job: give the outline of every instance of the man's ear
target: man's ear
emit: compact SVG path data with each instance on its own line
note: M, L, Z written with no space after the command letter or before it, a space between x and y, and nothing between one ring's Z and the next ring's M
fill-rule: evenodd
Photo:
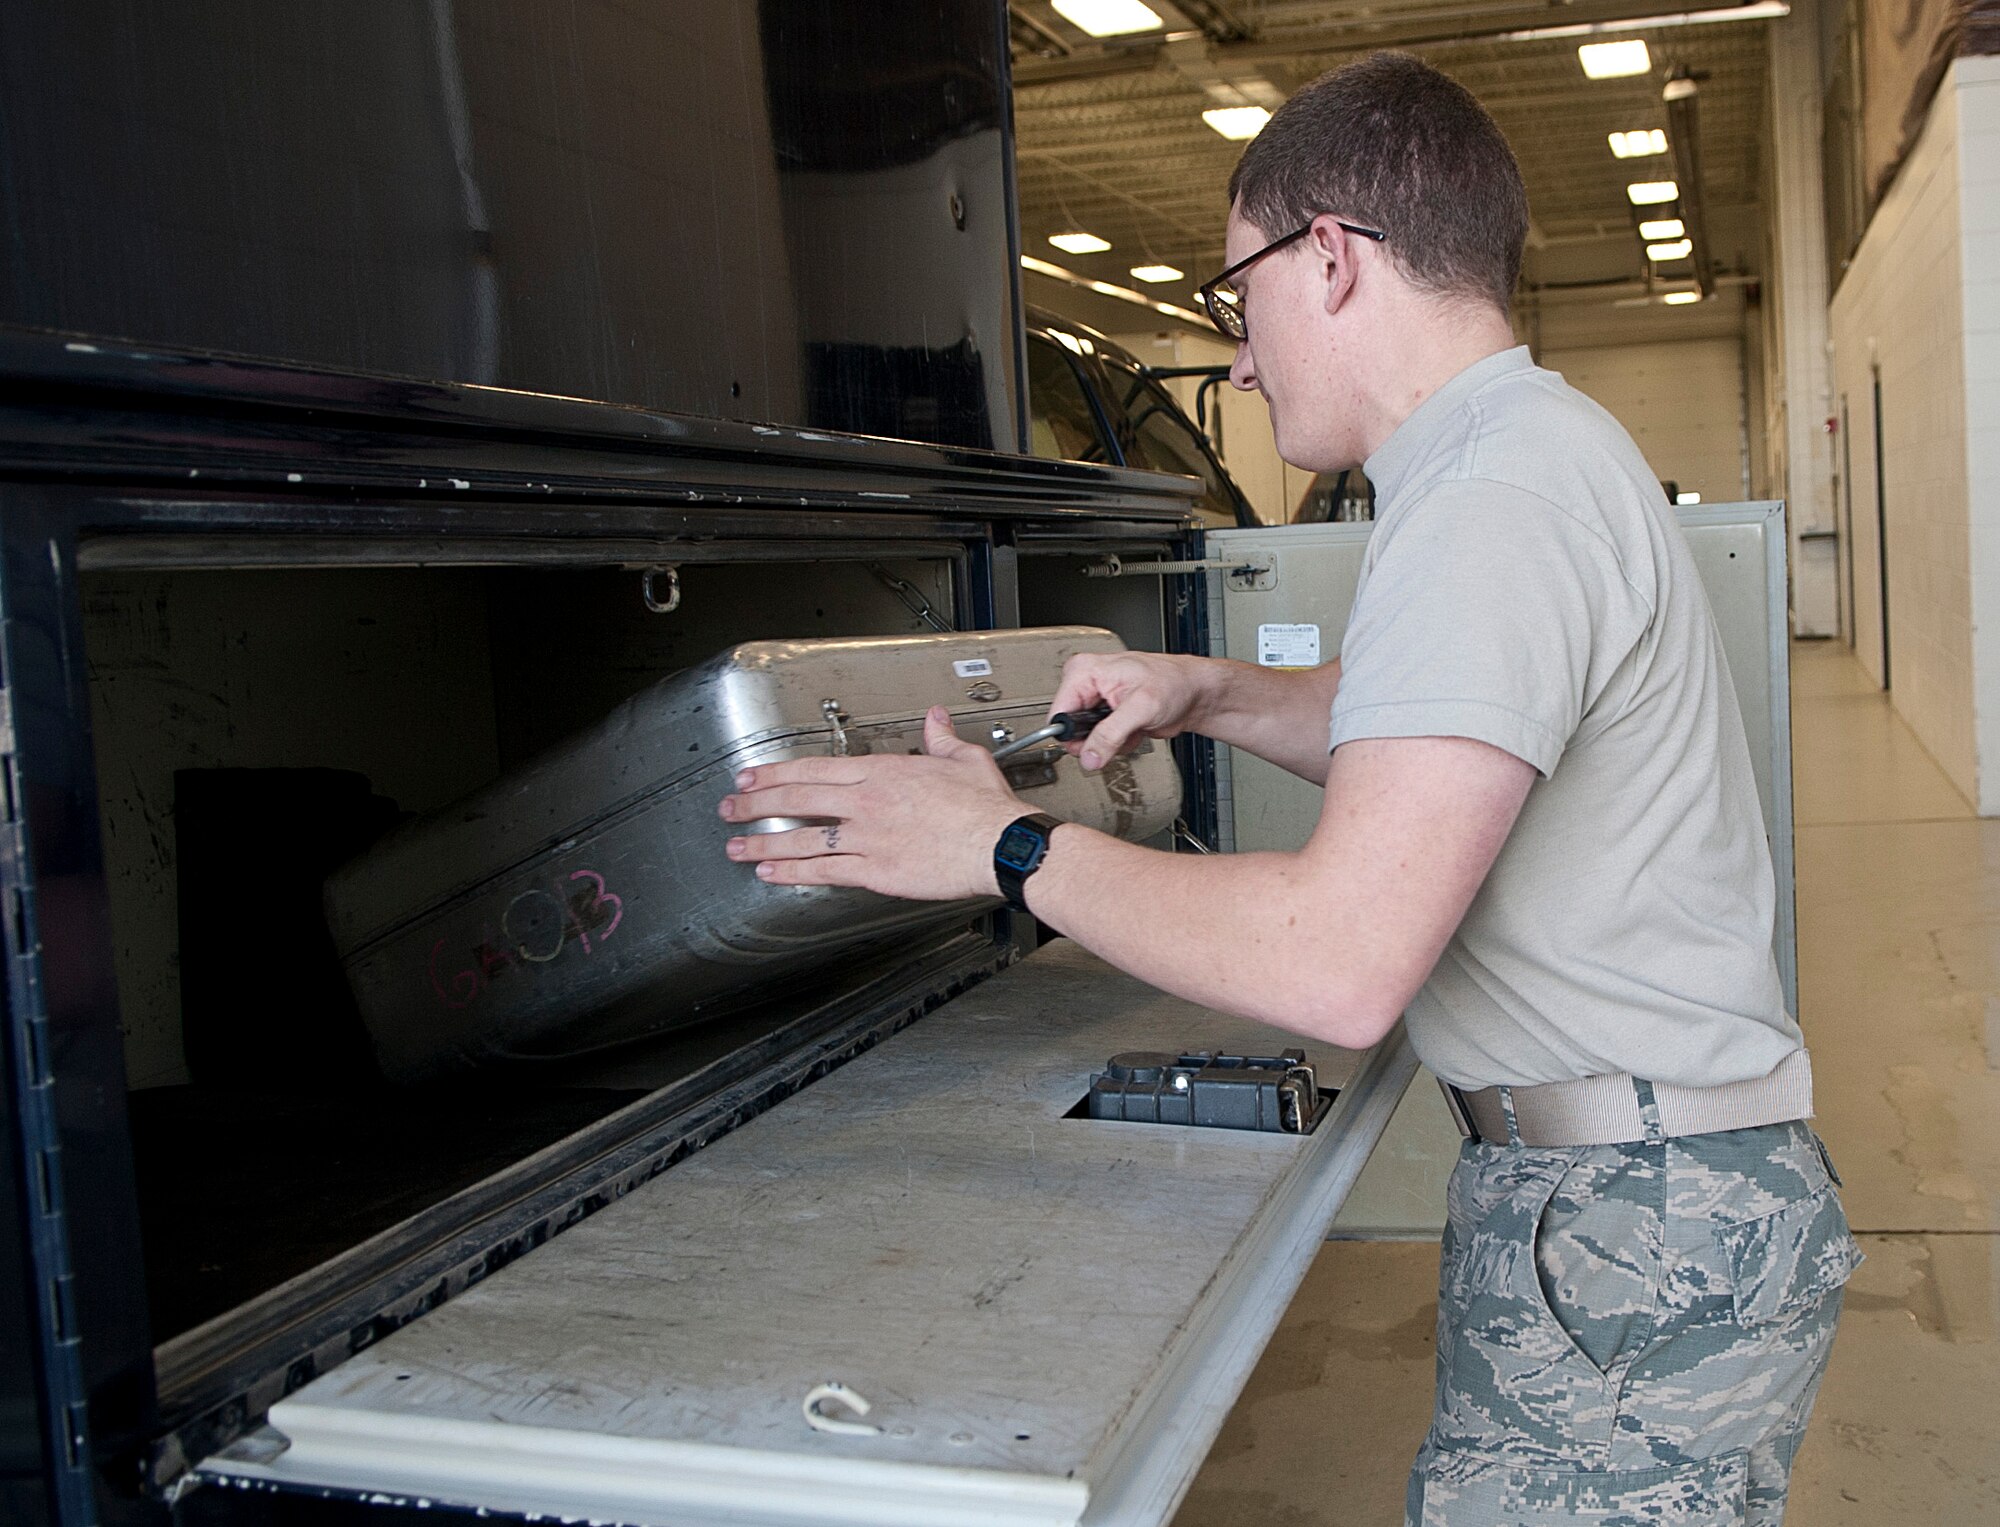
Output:
M1307 241L1321 272L1323 283L1323 307L1329 315L1338 311L1350 299L1357 276L1357 239L1348 233L1331 214L1321 214L1314 219Z

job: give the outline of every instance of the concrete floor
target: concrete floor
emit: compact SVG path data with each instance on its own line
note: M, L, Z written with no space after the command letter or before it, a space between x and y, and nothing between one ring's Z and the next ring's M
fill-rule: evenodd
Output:
M1793 662L1802 1021L1815 1058L1819 1128L1845 1178L1848 1213L1869 1259L1852 1281L1836 1351L1796 1473L1788 1521L1806 1527L1954 1526L2000 1521L2000 1284L1994 1234L2000 1227L2000 820L1979 820L1840 644L1798 643ZM1429 1418L1438 1251L1435 1243L1331 1242L1324 1248L1181 1509L1175 1527L1293 1527L1400 1523L1405 1470Z

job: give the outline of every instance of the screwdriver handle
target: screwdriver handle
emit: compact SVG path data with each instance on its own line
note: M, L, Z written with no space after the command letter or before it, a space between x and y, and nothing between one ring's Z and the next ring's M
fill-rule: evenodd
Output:
M1052 734L1057 740L1066 742L1085 736L1112 713L1112 706L1106 702L1101 702L1086 709L1058 714L1051 718L1051 725L1057 729Z
M1058 714L1042 727L995 748L991 756L997 761L1003 761L1038 743L1053 740L1065 742L1086 735L1111 712L1111 706L1101 703L1086 710Z

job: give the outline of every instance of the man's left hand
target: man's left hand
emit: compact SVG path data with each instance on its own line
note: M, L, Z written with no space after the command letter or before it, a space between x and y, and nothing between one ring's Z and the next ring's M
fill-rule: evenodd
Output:
M1031 809L1012 792L988 750L956 737L948 711L934 706L924 721L925 755L808 758L744 769L718 809L725 822L745 823L774 818L819 819L826 824L730 838L726 849L731 859L755 865L757 875L770 884L858 886L897 897L920 900L955 900L998 895L991 850L1008 824Z

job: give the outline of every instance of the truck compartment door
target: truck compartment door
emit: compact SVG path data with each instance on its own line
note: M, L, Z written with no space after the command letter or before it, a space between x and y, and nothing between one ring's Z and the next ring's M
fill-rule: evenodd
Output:
M1369 1053L1303 1046L1336 1100L1312 1133L1261 1133L1076 1117L1092 1073L1120 1052L1200 1049L1273 1056L1296 1039L1156 992L1061 940L970 992L272 1408L269 1426L202 1465L208 1475L371 1497L656 1524L1159 1524L1172 1514L1415 1068L1400 1029Z

